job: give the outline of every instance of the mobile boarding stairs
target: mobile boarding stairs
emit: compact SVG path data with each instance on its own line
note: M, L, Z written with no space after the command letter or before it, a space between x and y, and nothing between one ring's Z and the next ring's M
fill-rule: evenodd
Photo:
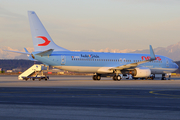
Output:
M39 81L43 79L45 80L49 79L49 76L43 75L43 70L47 70L47 66L46 68L43 64L35 64L18 76L18 79L21 80L26 80L27 81L29 79L36 80L34 79L39 79Z

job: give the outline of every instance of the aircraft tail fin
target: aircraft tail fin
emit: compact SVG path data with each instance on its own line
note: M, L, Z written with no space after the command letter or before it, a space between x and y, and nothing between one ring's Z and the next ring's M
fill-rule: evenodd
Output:
M54 51L70 51L66 49L59 46L55 44L48 33L38 17L34 11L28 11L29 22L30 24L31 31L33 42L34 47L34 51L45 51L50 49L54 49Z

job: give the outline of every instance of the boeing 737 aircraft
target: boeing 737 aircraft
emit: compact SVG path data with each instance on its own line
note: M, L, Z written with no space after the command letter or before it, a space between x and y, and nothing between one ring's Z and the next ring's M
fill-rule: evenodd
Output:
M34 11L28 11L28 14L30 25L34 48L34 52L30 53L25 49L26 52L18 52L30 55L29 59L33 59L41 62L46 65L65 70L69 71L94 73L93 78L93 80L99 80L102 78L100 77L105 77L111 75L113 76L113 80L121 80L121 78L120 74L130 74L135 78L146 78L150 76L152 74L162 74L162 79L165 79L165 75L166 73L170 73L178 69L178 65L171 60L170 58L163 56L159 55L155 55L151 45L150 46L150 54L123 53L113 53L91 52L77 52L68 50L59 46L55 44L51 38L41 22Z

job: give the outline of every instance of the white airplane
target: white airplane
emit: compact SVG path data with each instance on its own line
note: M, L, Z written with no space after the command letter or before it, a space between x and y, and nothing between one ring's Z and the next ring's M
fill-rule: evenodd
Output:
M77 52L68 50L59 46L55 44L46 30L34 11L28 11L28 14L30 25L34 48L34 52L30 53L26 50L26 52L18 52L30 55L30 59L34 58L33 59L41 62L46 65L52 66L55 68L57 68L70 71L81 72L87 72L94 73L93 78L93 80L99 80L102 78L100 77L105 77L111 75L113 76L113 80L121 80L121 76L118 74L130 74L135 78L146 78L150 76L152 74L162 74L162 79L165 79L165 75L166 73L170 73L178 69L178 65L171 60L170 58L163 56L159 55L155 55L151 45L150 46L150 54L123 53L113 53L91 52ZM15 51L13 52L17 52L19 51Z

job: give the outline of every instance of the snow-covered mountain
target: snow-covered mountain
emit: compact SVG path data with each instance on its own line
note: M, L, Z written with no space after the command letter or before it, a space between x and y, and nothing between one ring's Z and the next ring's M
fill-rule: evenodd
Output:
M180 42L177 43L166 47L162 47L154 48L154 50L155 54L160 55L166 56L174 60L175 61L180 61ZM149 55L149 49L145 49L147 50L137 50L131 53L148 53Z
M15 49L8 47L2 47L4 48L0 48L0 59L28 59L28 57L26 55L12 52L3 51L3 50L7 50L18 51L25 52L25 50L23 49L21 50ZM30 48L30 47L26 49L30 52L34 51L34 48Z
M180 61L180 42L177 43L166 47L162 47L154 48L155 55L156 54L166 56L174 60L175 61ZM19 51L18 49L13 49L9 47L3 47L5 48L0 48L0 59L28 59L26 55L18 54L19 53L14 53L3 51L3 49L6 50L10 50ZM149 49L142 50L138 50L124 49L125 50L113 49L108 48L104 49L101 49L97 51L95 50L72 50L75 51L84 51L101 52L110 52L115 53L113 52L118 53L145 53L149 54ZM29 52L31 52L35 49L31 48L27 48ZM23 49L21 50L20 51L24 51Z

